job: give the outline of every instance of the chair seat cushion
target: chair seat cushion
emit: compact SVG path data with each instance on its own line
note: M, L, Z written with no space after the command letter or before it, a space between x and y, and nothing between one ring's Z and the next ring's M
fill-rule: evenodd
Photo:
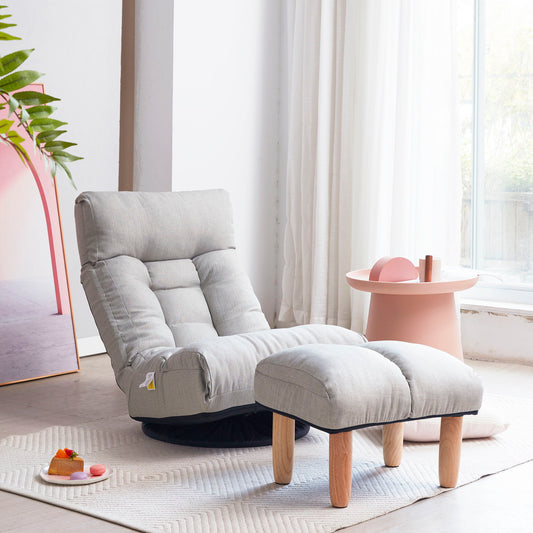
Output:
M324 345L300 346L284 350L260 361L257 365L255 379L255 398L259 404L277 412L302 420L331 433L361 427L425 417L476 413L482 401L482 385L476 374L466 365L448 354L426 346L394 341L368 342L361 346Z
M307 325L283 329L268 330L227 336L190 344L182 348L154 348L141 353L131 361L130 368L128 400L130 415L134 418L166 418L218 412L240 406L254 404L254 374L257 363L274 353L302 344L308 345L318 343L324 344L355 345L365 343L363 335L340 327L328 325Z

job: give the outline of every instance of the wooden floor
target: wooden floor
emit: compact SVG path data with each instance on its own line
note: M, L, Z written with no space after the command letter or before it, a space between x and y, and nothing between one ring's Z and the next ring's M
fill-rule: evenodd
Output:
M524 533L533 531L533 461L399 510L356 526L345 529L342 533L419 532L474 533L479 532ZM116 385L108 359L106 355L83 358L80 373L0 387L0 438L13 434L24 434L58 424L73 424L113 418L127 412L126 399ZM79 533L132 531L126 528L40 502L0 491L0 532L41 533L72 531ZM468 361L481 376L488 392L533 398L533 366L526 366Z

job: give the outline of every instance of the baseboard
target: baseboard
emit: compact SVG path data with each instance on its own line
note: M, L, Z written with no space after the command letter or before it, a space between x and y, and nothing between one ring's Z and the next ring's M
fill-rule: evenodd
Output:
M79 338L77 339L78 353L79 357L89 356L104 353L107 351L106 350L100 336L92 336L94 337Z
M533 365L533 355L531 351L531 345L533 337L533 316L529 315L516 314L512 312L507 313L501 309L497 311L484 309L463 309L461 313L461 334L463 350L466 358L507 363Z

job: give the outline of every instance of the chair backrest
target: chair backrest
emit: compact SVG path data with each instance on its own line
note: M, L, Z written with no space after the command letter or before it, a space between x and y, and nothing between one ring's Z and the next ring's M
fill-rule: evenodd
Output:
M76 199L75 214L78 244L82 267L81 278L93 316L117 374L136 357L146 357L153 349L184 346L190 343L222 336L261 330L269 328L247 275L240 267L236 256L231 207L228 194L222 190L159 193L151 192L84 192Z

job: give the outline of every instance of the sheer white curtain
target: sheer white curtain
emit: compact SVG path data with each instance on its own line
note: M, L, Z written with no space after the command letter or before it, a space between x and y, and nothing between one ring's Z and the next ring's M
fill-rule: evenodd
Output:
M344 274L351 270L370 267L380 256L401 255L415 262L419 256L428 253L442 257L444 263L456 264L459 258L461 185L460 181L455 60L455 4L449 0L287 0L288 73L287 223L285 230L282 299L279 318L280 323L332 323L363 330L367 298L348 288Z

